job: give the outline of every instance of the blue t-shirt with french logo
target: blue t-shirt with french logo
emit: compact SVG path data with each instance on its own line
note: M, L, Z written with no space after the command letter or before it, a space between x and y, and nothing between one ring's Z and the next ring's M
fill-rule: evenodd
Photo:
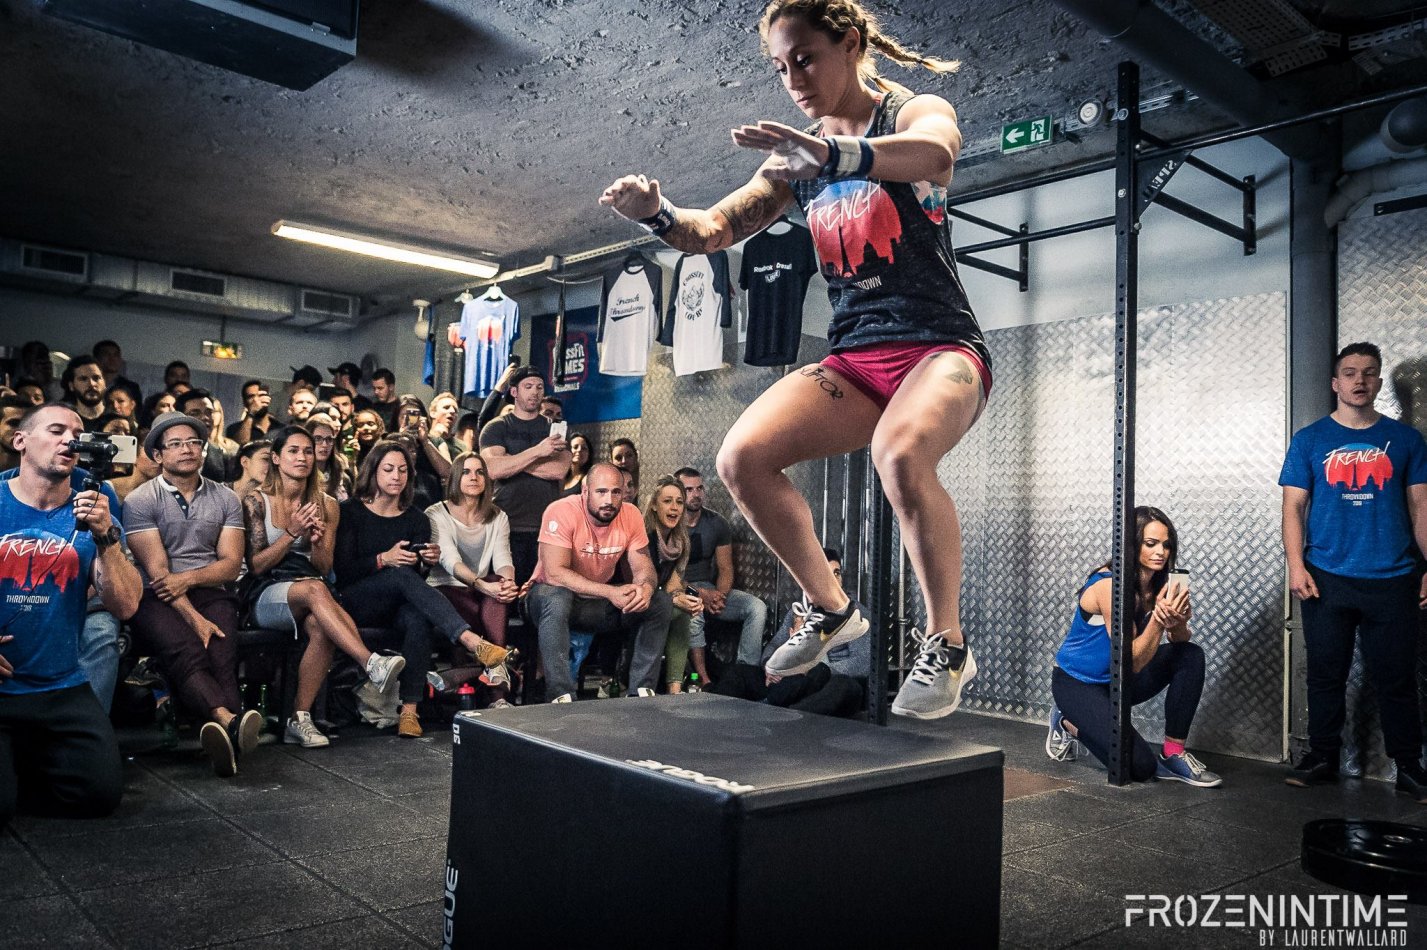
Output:
M78 643L86 612L87 592L97 548L89 531L76 526L72 499L59 508L44 512L17 500L8 481L0 481L0 634L14 636L0 650L14 668L13 676L0 679L0 696L44 692L85 684L87 680L78 660Z
M1367 429L1347 428L1328 416L1300 430L1292 439L1279 479L1279 485L1307 490L1310 495L1304 558L1314 566L1334 574L1360 578L1390 578L1410 573L1415 568L1413 531L1407 496L1407 486L1427 483L1427 443L1416 429L1384 416Z

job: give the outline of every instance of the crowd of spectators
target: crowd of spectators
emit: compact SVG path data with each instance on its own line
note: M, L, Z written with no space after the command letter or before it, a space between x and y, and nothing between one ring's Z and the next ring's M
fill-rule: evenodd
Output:
M600 674L584 692L600 697L709 690L770 702L817 700L810 708L849 714L860 704L869 663L855 657L778 688L759 673L768 619L764 601L735 587L730 525L704 504L703 475L692 467L655 479L641 510L638 446L624 437L611 442L602 461L590 435L569 431L560 400L546 393L540 373L513 364L479 412L463 412L458 396L444 391L428 402L398 390L394 373L378 368L364 394L362 369L349 361L331 369L329 384L314 367L302 366L280 394L258 379L244 381L235 417L176 360L165 367L163 389L147 394L125 376L122 350L108 339L70 360L56 379L48 347L36 341L22 347L20 374L0 390L0 473L0 506L37 513L67 511L69 530L32 529L40 547L21 547L8 520L0 556L3 579L38 591L37 568L9 563L40 550L74 550L87 583L44 592L42 607L11 619L0 639L0 725L8 725L11 695L43 694L63 682L66 710L76 702L72 686L86 683L85 734L105 731L126 629L130 656L147 656L219 776L233 776L268 725L240 686L239 632L247 627L292 632L298 659L289 716L276 727L286 741L317 749L330 742L318 703L338 659L348 658L362 672L351 692L363 718L402 737L422 736L422 700L474 687L482 707L581 698L580 662L589 654ZM60 771L25 760L24 741L0 747L0 824L27 786L82 813L113 807L112 731L105 742L75 745L77 759ZM101 486L87 469L99 457L70 443L83 437L133 442L135 454L114 464ZM722 667L711 659L704 627L709 617L729 622L738 646ZM53 796L76 768L93 770L94 786ZM124 582L105 584L101 567Z

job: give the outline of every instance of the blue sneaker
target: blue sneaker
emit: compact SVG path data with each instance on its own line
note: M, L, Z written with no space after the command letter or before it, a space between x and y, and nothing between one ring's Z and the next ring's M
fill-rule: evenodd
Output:
M1162 780L1175 780L1202 788L1216 787L1222 784L1222 778L1209 770L1187 751L1171 756L1158 755L1158 762L1156 778Z
M1046 753L1053 761L1064 762L1076 761L1078 755L1078 741L1065 730L1062 720L1064 716L1058 706L1053 703L1049 719L1049 728L1045 746Z

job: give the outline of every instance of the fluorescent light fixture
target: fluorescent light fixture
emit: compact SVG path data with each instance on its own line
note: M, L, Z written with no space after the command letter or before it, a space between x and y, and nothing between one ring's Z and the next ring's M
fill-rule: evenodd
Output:
M277 236L398 262L450 271L483 279L495 276L499 271L498 264L487 261L455 257L412 246L377 240L363 235L348 233L327 227L280 220L272 226L272 233Z

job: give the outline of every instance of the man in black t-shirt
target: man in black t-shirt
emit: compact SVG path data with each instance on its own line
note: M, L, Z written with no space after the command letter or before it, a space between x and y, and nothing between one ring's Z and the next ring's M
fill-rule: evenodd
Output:
M532 367L524 367L513 375L510 385L514 411L489 423L480 433L480 452L496 485L495 503L506 513L510 521L510 543L516 583L523 584L534 571L539 555L538 537L545 508L558 497L562 483L569 469L571 458L565 437L551 434L551 422L539 413L546 386L540 372Z

